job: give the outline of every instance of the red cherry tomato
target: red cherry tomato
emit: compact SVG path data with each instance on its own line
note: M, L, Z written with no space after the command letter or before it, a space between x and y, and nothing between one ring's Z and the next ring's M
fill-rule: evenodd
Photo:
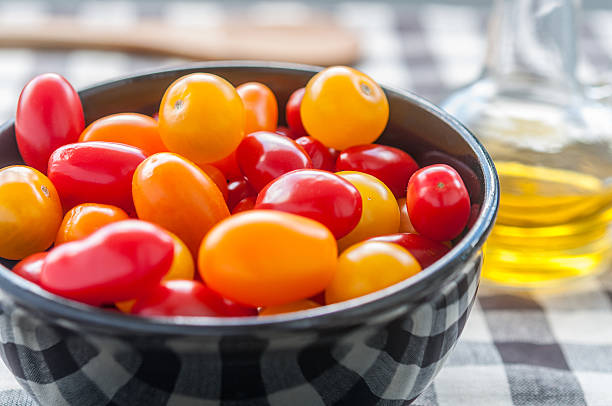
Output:
M415 172L408 183L407 196L407 206L410 219L416 231L424 236L437 241L446 241L457 237L465 227L469 219L471 207L468 192L459 174L452 167L442 164L438 164L425 167Z
M426 166L436 164L445 164L450 166L458 172L468 191L471 201L478 200L481 192L480 180L472 168L464 162L456 157L440 151L435 150L431 150L419 156L419 160L423 166Z
M233 317L252 316L257 314L257 310L252 307L243 306L223 297L199 282L190 280L169 280L162 283L147 295L137 300L130 313L138 315L152 317L159 316L193 316L216 317Z
M336 171L357 171L367 173L381 180L392 192L397 199L405 196L407 184L410 177L419 167L418 165L410 155L399 149L383 145L371 144L351 147L341 152L336 162Z
M341 153L342 152L334 148L330 147L329 146L328 151L329 151L331 156L334 161L334 163L336 162Z
M235 151L226 157L218 161L209 164L220 170L228 181L242 179L243 177L242 173L238 165L236 158Z
M28 165L46 174L48 160L53 151L63 145L76 142L84 128L84 117L81 102L77 93L65 78L57 74L49 73L37 76L28 83L21 92L17 107L15 123L15 134L20 154Z
M246 180L243 177L242 179L233 181L228 184L228 197L227 202L228 208L231 212L235 206L241 201L248 197L256 196L257 194Z
M137 166L147 157L140 149L122 144L106 142L83 142L64 146L57 149L51 156L49 160L48 175L58 191L63 207L66 211L79 204L86 203L98 203L114 205L119 207L131 214L135 213L132 197L132 178Z
M283 175L271 182L259 193L255 208L277 210L300 215L317 221L328 227L336 239L343 237L356 227L361 217L362 211L362 200L359 191L348 181L337 175L322 170L306 169L293 171Z
M241 212L253 209L255 205L256 201L256 199L254 196L250 196L243 199L231 210L232 215Z
M298 134L297 134L290 129L290 128L282 126L279 126L275 131L277 134L285 136L292 139L296 139L299 138Z
M308 154L310 156L314 169L320 169L332 172L335 172L335 161L331 154L330 150L320 142L309 136L304 136L295 140L298 145L301 145Z
M303 125L300 113L300 109L303 97L304 97L305 89L304 87L296 90L292 93L287 103L286 108L286 120L290 128L292 133L296 135L296 138L308 135Z
M440 242L431 240L418 234L404 233L397 233L399 234L394 234L376 237L372 238L366 241L377 241L394 243L400 245L411 253L419 263L423 269L429 266L450 251L450 248Z
M13 272L25 279L36 284L40 284L40 277L43 265L48 252L42 252L40 253L32 254L21 261L14 266Z
M258 191L262 189L271 181L283 174L296 169L312 168L312 163L308 155L303 148L290 139L286 137L270 132L261 131L250 134L242 141L236 151L236 156L241 170L245 177L254 189Z
M137 220L125 220L105 226L84 239L65 243L51 250L44 262L41 274L41 286L53 293L75 300L94 305L117 302L141 297L156 286L171 267L174 256L174 242L167 232L153 224Z

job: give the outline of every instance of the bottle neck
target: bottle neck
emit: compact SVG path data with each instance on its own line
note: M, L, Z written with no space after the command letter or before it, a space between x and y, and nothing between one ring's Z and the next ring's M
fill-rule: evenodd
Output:
M508 82L513 83L523 80L528 82L535 81L539 83L572 88L577 87L576 72L577 47L576 40L576 23L579 4L577 0L496 0L489 24L488 52L485 67L485 74L493 77L500 83Z

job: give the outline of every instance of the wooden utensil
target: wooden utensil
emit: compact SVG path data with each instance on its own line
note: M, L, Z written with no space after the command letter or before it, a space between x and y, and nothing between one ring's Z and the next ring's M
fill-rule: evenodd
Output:
M236 19L216 27L173 26L160 20L141 20L134 24L123 26L92 24L85 25L74 18L64 17L52 17L35 24L0 24L0 47L69 48L87 48L163 54L198 60L244 59L284 61L317 65L353 64L359 57L358 41L352 32L336 24L330 19L319 16L307 19L296 25L259 25L245 19Z

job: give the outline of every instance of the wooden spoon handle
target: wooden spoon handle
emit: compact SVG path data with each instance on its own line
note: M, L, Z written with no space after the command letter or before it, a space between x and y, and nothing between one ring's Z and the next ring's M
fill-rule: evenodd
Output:
M34 25L0 24L0 47L65 48L87 48L163 54L199 60L246 59L285 61L318 65L328 65L351 64L359 59L359 51L358 42L353 33L324 19L317 19L298 25L259 26L247 21L236 20L214 28L184 28L167 24L157 20L143 20L131 26L82 25L74 18L53 17Z

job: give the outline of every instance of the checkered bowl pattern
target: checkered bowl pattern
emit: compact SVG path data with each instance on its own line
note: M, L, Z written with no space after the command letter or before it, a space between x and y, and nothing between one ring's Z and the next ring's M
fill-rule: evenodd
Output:
M348 404L373 404L383 400L398 404L416 398L433 379L459 337L474 301L479 279L481 256L477 253L440 290L422 303L403 305L364 323L345 328L302 332L290 335L206 337L118 337L101 333L93 334L49 323L9 301L0 302L0 353L5 363L27 392L42 405L150 405L204 404L219 400L233 404Z
M461 172L474 204L480 205L480 214L469 231L459 239L449 254L412 278L381 291L347 302L291 315L235 320L184 318L157 320L110 313L51 295L0 266L0 355L12 374L32 398L44 405L125 405L290 404L321 405L332 404L404 404L415 399L430 384L459 337L475 299L480 274L482 245L493 223L499 198L497 180L490 158L471 134L441 110L412 94L386 89L390 107L390 121L380 141L409 151L420 163L451 163ZM236 84L254 80L269 84L283 106L291 91L304 85L317 70L306 66L239 63L211 63L130 77L80 91L87 123L105 115L122 111L154 112L164 89L177 77L200 70L216 73ZM11 123L0 128L0 166L20 163ZM14 263L0 260L2 264L10 268Z

